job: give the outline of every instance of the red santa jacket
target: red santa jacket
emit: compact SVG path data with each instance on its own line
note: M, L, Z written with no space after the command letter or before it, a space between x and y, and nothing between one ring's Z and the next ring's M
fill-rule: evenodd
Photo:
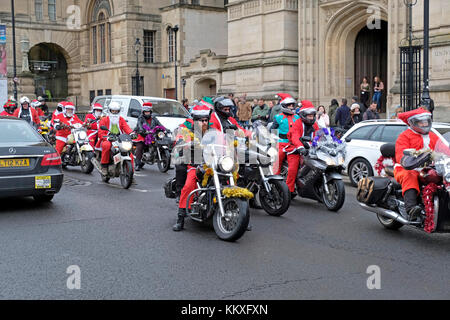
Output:
M123 117L119 117L119 130L121 134L125 133L126 134L131 134L132 130L129 126L126 121ZM106 117L102 118L99 124L99 128L103 126L104 126L110 130L111 128L110 118L109 117ZM99 134L98 139L99 137L99 142L102 141L106 140L109 132L105 130L99 129Z
M297 149L304 146L300 139L304 136L305 128L305 126L302 120L303 119L298 119L294 124L292 128L288 131L287 137L289 141L289 145L283 150L287 152L288 153L292 153ZM316 121L313 125L314 130L311 135L311 139L314 138L314 137L319 129L317 122Z
M0 113L0 116L4 116L13 117L14 115L9 113L4 110L4 111Z
M211 128L224 132L221 122L218 115L215 112L211 114L210 122L211 123L210 128ZM235 119L231 117L229 117L228 120L231 124L235 125L241 130L244 132L245 136L250 137L251 137L252 134L253 133L241 127Z
M417 133L409 128L405 131L397 138L395 150L395 160L396 164L395 167L401 167L400 162L403 157L403 153L405 149L414 149L418 150L429 147L430 149L434 150L437 142L439 138L436 134L430 131L428 135L424 135Z
M60 121L58 122L61 124L65 124L68 126L76 124L76 123L83 124L83 122L79 119L77 115L74 115L70 118L68 118L62 113L55 118ZM67 142L67 137L71 134L71 130L67 128L65 128L56 131L56 139L65 142Z
M33 107L29 106L29 108L31 116L32 121L38 125L40 125L40 120L37 112ZM22 112L22 108L21 107L16 109L13 115L15 117L20 118L20 116Z
M90 126L88 131L87 132L89 138L90 138L96 134L98 133L99 127L99 123L101 119L97 119L94 114L90 113L86 115L85 120L85 124L89 124ZM91 122L92 120L96 120L92 122Z

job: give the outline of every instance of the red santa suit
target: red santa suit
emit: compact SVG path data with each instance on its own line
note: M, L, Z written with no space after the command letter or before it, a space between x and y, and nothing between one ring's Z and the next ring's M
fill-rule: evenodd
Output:
M211 124L210 128L218 130L221 132L225 132L224 131L222 124L218 115L214 112L215 113L212 113L210 120ZM236 120L234 118L230 117L229 117L227 121L228 121L232 124L237 126L238 129L242 130L247 137L251 137L252 133L251 131L246 130L240 126Z
M5 110L1 112L0 115L0 116L4 116L13 117L13 116L14 115L9 113Z
M35 124L39 126L40 124L40 120L37 112L33 107L29 106L30 114L32 120ZM16 109L13 115L15 117L20 118L22 111L22 107L20 107Z
M99 125L100 119L97 119L95 115L92 113L90 113L86 115L85 120L85 124L89 125L87 132L88 138L92 147L95 148L98 136Z
M423 135L414 131L413 129L409 128L397 138L395 150L395 163L394 176L397 182L402 185L402 191L403 195L408 189L415 189L420 194L419 182L418 181L419 171L413 170L407 170L402 167L400 163L404 155L403 153L405 149L411 149L420 150L424 148L429 148L434 150L439 138L436 134L431 131L427 135ZM398 118L408 124L408 119L412 116L424 113L430 113L423 109L417 109L412 111L401 113Z
M288 174L286 179L286 183L290 191L293 192L295 191L295 184L298 171L302 158L299 154L293 152L300 148L304 148L304 146L300 139L305 136L306 125L303 122L301 118L296 121L291 129L288 133L287 136L289 143L284 150L287 154L288 168ZM319 129L318 123L315 123L312 125L313 129L310 134L312 140ZM311 102L306 100L302 102L302 108L300 109L314 108Z
M99 129L98 135L98 139L97 148L99 144L102 151L101 164L109 164L110 160L111 142L107 140L108 134L109 132L105 130ZM131 129L123 117L119 117L118 126L120 134L129 134L133 133ZM112 124L109 116L101 119L99 124L99 128L104 126L110 130Z
M56 131L56 149L59 154L61 154L67 142L67 137L71 134L71 130L69 128L65 128ZM78 123L80 124L84 123L78 118L78 116L74 114L71 118L67 117L63 112L56 117L56 119L58 119L60 124L64 124L68 126L74 125Z

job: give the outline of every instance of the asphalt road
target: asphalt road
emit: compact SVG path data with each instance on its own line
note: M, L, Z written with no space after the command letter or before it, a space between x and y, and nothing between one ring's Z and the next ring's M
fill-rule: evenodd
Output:
M3 200L0 210L0 298L5 299L450 299L450 235L440 234L429 235L406 227L398 231L388 231L381 226L374 215L358 208L355 199L355 189L347 184L345 205L338 214L330 212L317 202L296 198L283 218L270 217L262 210L250 210L253 230L234 243L221 242L212 230L187 219L184 232L174 233L171 228L176 218L177 207L175 201L164 198L162 184L175 173L161 174L154 165L140 172L130 190L123 190L118 179L112 180L109 185L102 183L98 173L84 175L77 169L66 170L64 187L51 204L39 205L27 198ZM73 265L79 266L81 288L72 290L67 288L67 268ZM380 289L367 289L368 267L374 265L380 268Z

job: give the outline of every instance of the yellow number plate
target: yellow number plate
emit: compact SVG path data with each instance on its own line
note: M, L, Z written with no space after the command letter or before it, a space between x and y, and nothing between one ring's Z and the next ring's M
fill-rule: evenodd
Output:
M35 179L35 188L38 189L46 189L51 188L51 176L36 176Z
M0 168L17 167L28 167L30 166L30 162L29 159L0 159Z

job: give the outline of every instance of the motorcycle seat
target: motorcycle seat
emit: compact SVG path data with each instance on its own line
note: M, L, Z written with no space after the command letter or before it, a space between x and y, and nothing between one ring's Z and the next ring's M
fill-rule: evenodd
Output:
M380 147L380 151L383 157L388 158L395 158L395 143L386 143Z

